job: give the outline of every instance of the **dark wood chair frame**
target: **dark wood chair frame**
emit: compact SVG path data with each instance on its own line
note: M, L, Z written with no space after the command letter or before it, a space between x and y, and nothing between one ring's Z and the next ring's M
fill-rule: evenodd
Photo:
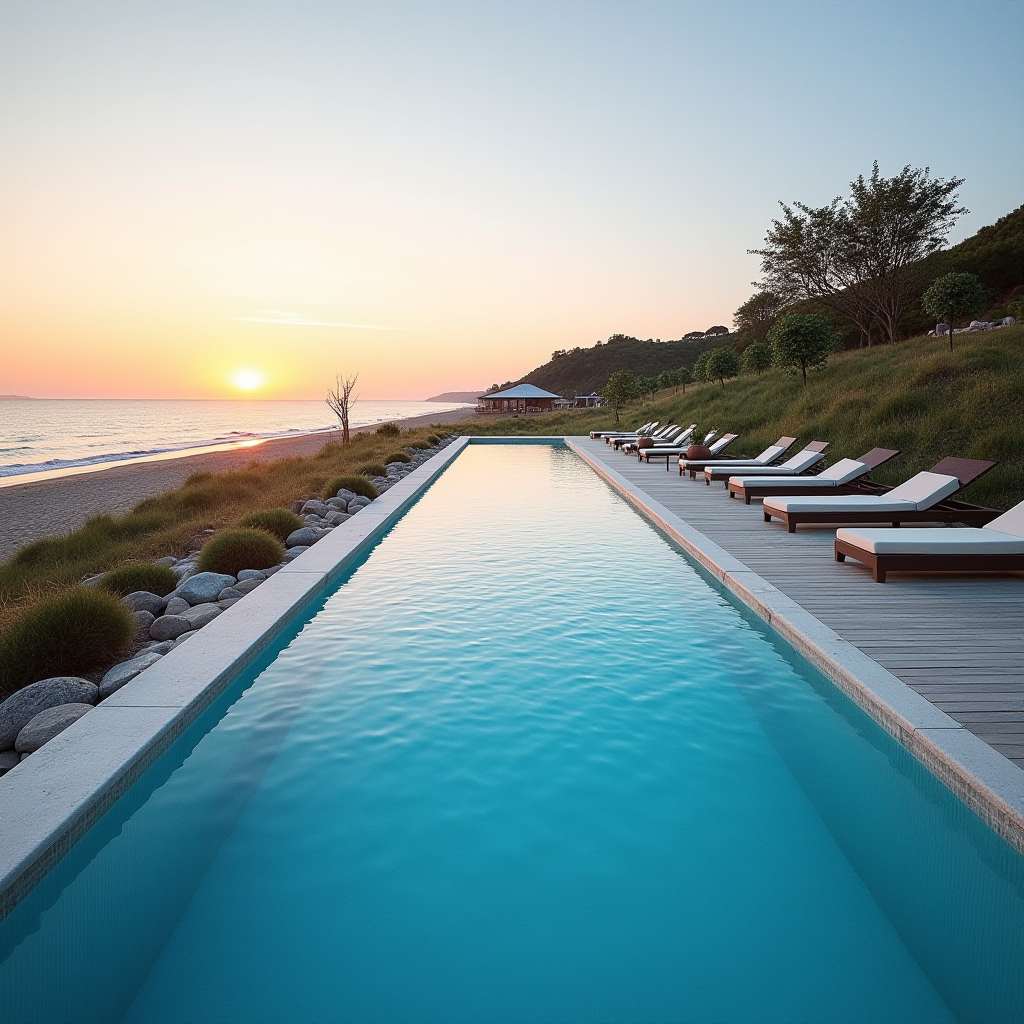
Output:
M765 467L753 466L740 467L718 466L712 466L708 465L702 471L705 478L706 485L710 486L712 480L723 480L726 487L728 486L729 477L738 473L745 473L749 470L750 475L757 475L758 469ZM804 447L794 455L789 455L790 460L809 450L823 453L828 446L830 442L814 441ZM777 465L781 463L777 460L769 465ZM784 481L787 476L783 475L778 478ZM780 455L779 460L784 456Z
M866 565L872 572L875 582L884 583L888 572L898 571L919 572L997 572L1024 571L1024 554L950 554L928 553L875 553L837 538L835 542L835 560L843 563L848 556Z
M694 465L685 467L681 464L684 459L683 452L678 455L679 461L679 476L683 477L684 471L690 472L690 479L696 479L696 472L703 472L704 464L711 461L716 461L720 458L727 458L730 456L722 456L718 453L713 454L710 459L700 460L694 460ZM721 440L724 438L729 438L729 445L739 436L735 434L726 434L716 440Z
M838 495L858 493L883 493L887 488L866 479L867 475L876 468L900 454L899 450L875 448L856 460L865 464L867 468L862 476L848 483L824 490L802 486L799 479L788 480L784 477L780 477L777 483L755 485L747 487L727 481L728 492L730 498L742 496L746 504L750 504L752 498L783 496L815 495L819 494Z
M666 472L670 471L670 460L682 457L685 453L686 448L668 445L659 450L658 446L648 449L638 450L638 460L650 462L651 458L665 458ZM782 437L775 444L781 444L785 441L790 442L786 447L786 451L795 442L795 438ZM737 461L744 461L741 457L737 457ZM784 452L777 457L782 458ZM723 456L724 459L730 456Z

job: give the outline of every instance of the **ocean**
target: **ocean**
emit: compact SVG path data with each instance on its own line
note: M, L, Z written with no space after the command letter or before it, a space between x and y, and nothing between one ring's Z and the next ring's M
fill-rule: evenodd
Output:
M89 400L9 399L0 401L0 477L106 463L175 451L261 438L270 438L337 429L337 421L323 401L216 400ZM466 406L458 402L356 401L349 423L353 427L444 412Z

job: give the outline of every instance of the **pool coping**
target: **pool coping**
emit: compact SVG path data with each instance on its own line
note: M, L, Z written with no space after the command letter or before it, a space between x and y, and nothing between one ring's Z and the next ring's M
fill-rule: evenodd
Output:
M743 604L765 621L773 630L906 749L989 826L1020 853L1024 855L1024 771L940 709L715 542L610 467L595 459L569 435L562 439L587 464Z
M82 836L231 683L282 635L302 612L317 601L349 567L370 550L472 440L462 435L392 486L354 517L272 575L258 588L120 689L0 779L0 920L4 919Z

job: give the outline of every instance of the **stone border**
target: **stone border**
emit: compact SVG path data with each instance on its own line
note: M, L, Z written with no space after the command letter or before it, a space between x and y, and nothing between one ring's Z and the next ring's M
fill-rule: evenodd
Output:
M740 561L617 472L592 457L569 436L563 442L726 589L766 622L779 636L911 753L914 757L1019 853L1024 854L1024 771L964 727Z
M289 628L298 616L326 593L352 564L368 552L472 440L464 436L455 440L384 492L360 513L293 560L183 644L160 659L0 779L0 920L7 916L58 861L233 681Z

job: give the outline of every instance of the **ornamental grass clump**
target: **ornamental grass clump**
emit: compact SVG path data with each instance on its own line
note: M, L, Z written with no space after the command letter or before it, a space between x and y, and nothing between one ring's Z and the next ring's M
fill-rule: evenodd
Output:
M0 636L0 697L4 697L35 681L59 675L81 675L106 668L117 661L126 651L136 631L136 625L130 610L118 597L102 591L78 586L57 595L44 598L25 608Z
M245 516L236 524L241 528L247 528L264 531L283 541L287 539L289 534L301 528L305 525L299 517L289 509L280 508L255 512Z
M347 489L358 495L364 496L372 500L379 496L379 490L363 475L348 475L334 478L327 485L323 493L326 500L337 495L340 490Z
M374 433L381 437L396 437L400 435L401 429L397 424L390 422L380 424Z
M386 476L386 470L385 466L379 463L369 463L359 467L359 473L368 478L377 477L382 477Z
M266 569L278 564L284 559L285 550L277 538L262 530L242 528L224 531L214 537L204 545L197 566L198 572L214 572L235 576L243 569Z
M399 451L393 453L386 457L385 462L386 465L396 463L410 463L413 459L405 452Z
M177 575L167 566L136 561L125 563L103 576L97 585L99 589L118 596L122 596L139 591L145 591L164 597L176 588L179 581Z

